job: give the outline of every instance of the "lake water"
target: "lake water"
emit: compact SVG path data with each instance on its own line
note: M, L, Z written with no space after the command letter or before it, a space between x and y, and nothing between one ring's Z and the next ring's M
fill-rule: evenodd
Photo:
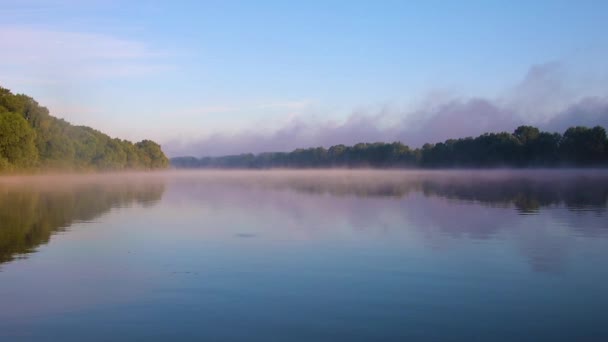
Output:
M140 174L0 178L0 341L38 340L81 341L156 340L252 341L400 341L411 340L474 341L608 341L608 172L604 171L499 171L194 171Z

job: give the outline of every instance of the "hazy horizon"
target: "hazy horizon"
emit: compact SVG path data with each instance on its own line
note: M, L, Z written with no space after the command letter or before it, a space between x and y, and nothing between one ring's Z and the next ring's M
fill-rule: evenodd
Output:
M381 141L400 141L413 147L452 138L511 130L524 123L544 130L561 132L569 126L608 126L608 71L604 63L608 48L603 32L608 31L607 4L591 2L570 3L549 1L483 4L472 2L436 6L429 3L330 3L282 4L270 1L253 4L181 2L179 7L163 2L83 2L67 0L11 0L0 3L0 13L5 19L0 26L0 37L6 46L0 58L0 86L32 96L55 115L78 125L88 125L116 137L133 140L152 139L160 143L169 157L185 155L202 156L283 151L306 147Z
M0 341L471 341L608 341L605 313L608 303L608 119L608 1L581 0L447 1L336 1L0 0L0 303Z

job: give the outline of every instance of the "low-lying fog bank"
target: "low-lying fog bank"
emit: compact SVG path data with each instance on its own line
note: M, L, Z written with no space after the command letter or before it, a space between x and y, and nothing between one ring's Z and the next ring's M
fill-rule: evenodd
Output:
M292 191L311 194L325 194L333 196L383 197L403 197L413 193L494 204L512 203L524 210L536 209L542 206L564 203L569 207L584 207L590 205L604 209L608 200L608 170L600 169L534 169L530 170L512 169L477 170L353 170L335 169L319 170L177 170L150 172L21 176L0 177L0 193L18 190L40 192L77 191L82 188L95 187L104 191L143 191L153 186L172 188L193 188L209 193L227 193L228 189L275 191Z
M387 170L365 169L280 169L258 170L211 169L197 170L176 170L145 172L86 173L23 175L8 175L0 176L0 185L19 184L36 184L48 186L59 185L66 183L82 183L99 182L106 183L118 182L165 181L173 179L198 179L202 181L234 182L268 182L303 181L347 183L372 182L397 182L422 180L447 181L496 181L512 179L524 179L540 181L545 181L584 178L604 179L608 178L608 169L504 169L479 170L475 169L433 170Z

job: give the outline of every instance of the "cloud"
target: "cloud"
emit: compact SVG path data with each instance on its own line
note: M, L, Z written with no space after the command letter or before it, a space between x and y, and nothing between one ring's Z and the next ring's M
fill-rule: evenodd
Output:
M594 126L599 125L608 129L608 96L601 97L599 96L592 96L580 100L567 106L565 109L559 112L548 121L546 125L542 125L548 130L562 132L569 127L574 125L587 126Z
M154 50L142 42L118 38L104 34L62 31L20 27L0 27L0 40L3 44L3 51L0 55L0 69L4 79L11 79L16 81L36 83L62 82L85 79L91 79L138 76L165 71L173 67L164 62L165 53Z
M578 125L608 127L608 96L587 94L579 87L569 86L569 79L563 67L556 62L532 66L520 82L495 99L476 97L468 98L431 94L416 108L407 110L381 109L354 112L344 121L310 119L305 120L303 115L296 116L281 127L271 132L261 132L254 129L241 131L235 134L215 133L194 141L174 140L164 143L164 148L170 156L184 155L205 156L276 151L290 151L296 148L342 144L352 145L359 142L400 141L413 147L418 147L427 142L433 143L451 138L474 136L487 132L513 131L517 126L524 124L535 125L545 130L562 132L568 127Z
M291 120L285 125L277 130L270 133L260 133L253 130L240 132L232 135L221 133L214 134L195 142L184 142L175 140L165 143L163 147L167 154L174 156L186 154L199 156L206 155L214 155L235 154L247 152L252 152L256 153L268 151L287 151L304 146L327 146L342 143L352 143L354 136L358 139L376 139L382 134L386 134L386 131L376 126L376 116L354 115L341 124L331 121L316 122L312 121L306 121L298 117Z
M521 115L529 117L540 121L548 119L554 114L565 106L577 99L577 93L568 86L566 69L559 63L555 62L550 62L545 64L533 65L527 72L522 81L507 91L503 98L504 106Z
M442 141L452 138L472 136L478 135L484 132L510 130L515 126L524 123L513 110L499 106L491 100L480 98L473 98L465 100L455 99L439 105L436 109L421 109L410 115L405 114L404 117L425 117L412 125L401 125L397 139L413 146L420 146L424 143Z

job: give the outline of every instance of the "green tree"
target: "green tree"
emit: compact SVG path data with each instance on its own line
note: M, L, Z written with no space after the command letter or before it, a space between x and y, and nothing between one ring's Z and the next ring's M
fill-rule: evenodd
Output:
M520 126L515 130L513 135L523 144L527 144L528 142L536 140L539 136L540 132L538 128L530 126Z
M605 150L608 146L605 128L598 126L590 128L579 126L569 128L563 135L560 145L560 152L562 159L566 162L582 165L590 165L605 162Z
M139 159L143 167L148 169L165 168L169 166L169 161L162 151L160 145L150 140L144 140L135 144L135 145L138 150Z
M40 106L34 99L22 94L14 95L7 89L0 87L0 171L15 170L36 166L47 168L70 170L96 169L111 170L119 170L128 168L139 169L163 168L168 166L168 160L157 143L147 140L138 146L126 140L114 139L103 133L86 126L74 126L64 120L51 116L47 108Z
M37 153L34 141L35 137L35 132L21 115L14 113L0 110L0 158L4 160L2 163L5 169L10 165L21 168L34 166L37 161Z

